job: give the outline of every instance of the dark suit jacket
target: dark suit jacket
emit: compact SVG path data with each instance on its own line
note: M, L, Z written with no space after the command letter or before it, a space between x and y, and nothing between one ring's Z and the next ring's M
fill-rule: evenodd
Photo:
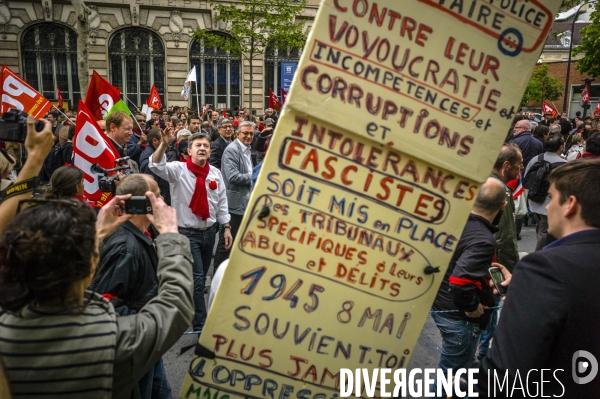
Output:
M226 147L231 143L226 141L223 137L219 135L219 136L216 140L212 142L211 149L211 154L209 158L209 162L211 166L213 166L221 171L221 163L222 157Z
M595 229L575 233L556 241L548 246L523 258L516 266L497 328L493 337L493 343L482 363L478 378L480 391L479 397L487 397L487 370L497 370L501 382L505 370L509 370L508 386L512 387L518 369L524 385L529 369L539 369L535 381L540 382L540 369L552 369L544 374L544 395L554 395L566 398L597 398L600 391L600 374L587 384L576 384L572 376L574 354L581 350L589 352L600 362L600 229ZM515 390L515 397L523 397L521 391ZM530 390L536 388L530 384Z
M521 150L523 158L523 162L524 166L527 166L530 160L536 156L544 152L544 145L538 140L532 136L531 132L523 132L518 135L514 136L510 141L510 143L514 143L518 145Z

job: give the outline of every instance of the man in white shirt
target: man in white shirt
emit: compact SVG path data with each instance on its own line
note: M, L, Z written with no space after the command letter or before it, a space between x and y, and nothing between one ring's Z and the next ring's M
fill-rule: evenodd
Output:
M240 226L246 209L248 205L251 189L251 179L253 167L251 156L251 145L254 139L255 123L248 121L244 121L239 124L239 129L237 133L237 139L232 141L224 150L221 163L221 170L227 191L228 205L229 211L231 218L231 233L234 239ZM215 269L219 266L221 262L229 257L229 250L227 247L225 251L218 249L215 259Z
M165 152L170 143L176 139L172 129L161 133L161 143L155 151L149 161L149 168L157 175L170 183L171 200L173 208L177 210L179 232L189 238L193 257L195 315L192 324L194 331L201 332L205 322L207 313L204 295L204 287L205 273L209 267L215 240L217 221L224 229L225 247L229 249L233 241L230 231L228 204L224 181L220 171L209 164L211 140L205 133L195 133L189 137L187 151L189 156L186 162L167 162Z

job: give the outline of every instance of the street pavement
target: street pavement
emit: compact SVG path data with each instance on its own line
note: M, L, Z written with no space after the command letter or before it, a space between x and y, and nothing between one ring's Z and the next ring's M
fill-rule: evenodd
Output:
M438 330L430 315L426 322L407 368L409 370L415 368L434 368L438 365L441 347L441 338ZM193 345L197 339L197 335L184 335L164 356L164 361L167 375L173 391L173 398L178 397L186 373L193 355L193 350L189 350L180 356L179 355L181 348ZM535 250L536 238L535 226L524 227L524 225L521 234L522 240L518 241L519 246L519 250L521 257ZM212 275L212 265L208 275Z

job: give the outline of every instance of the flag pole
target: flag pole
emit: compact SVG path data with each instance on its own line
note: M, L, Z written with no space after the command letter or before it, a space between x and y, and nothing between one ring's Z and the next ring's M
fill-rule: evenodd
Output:
M141 112L141 110L130 100L123 94L121 92L121 94L123 97L124 98L131 103L138 112Z
M197 107L198 115L200 118L200 112L198 91L197 82L197 78L195 81L196 91L197 103Z
M60 110L59 108L53 105L52 108L56 109L56 110L68 120L71 122L69 123L73 123L73 121L66 115L61 111Z

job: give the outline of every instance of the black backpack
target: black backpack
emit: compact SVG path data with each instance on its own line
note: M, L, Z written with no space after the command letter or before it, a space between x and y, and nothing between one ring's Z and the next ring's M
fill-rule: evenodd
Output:
M524 188L529 190L528 199L540 204L544 202L548 194L549 185L548 176L553 169L563 164L562 162L551 163L544 160L544 154L540 154L537 159L537 161L532 165L523 178L522 183Z
M55 145L51 150L44 161L42 170L40 174L40 179L44 181L49 181L53 174L55 170L62 166L64 166L66 162L71 162L64 159L66 157L63 153L66 147L66 143L62 145Z

